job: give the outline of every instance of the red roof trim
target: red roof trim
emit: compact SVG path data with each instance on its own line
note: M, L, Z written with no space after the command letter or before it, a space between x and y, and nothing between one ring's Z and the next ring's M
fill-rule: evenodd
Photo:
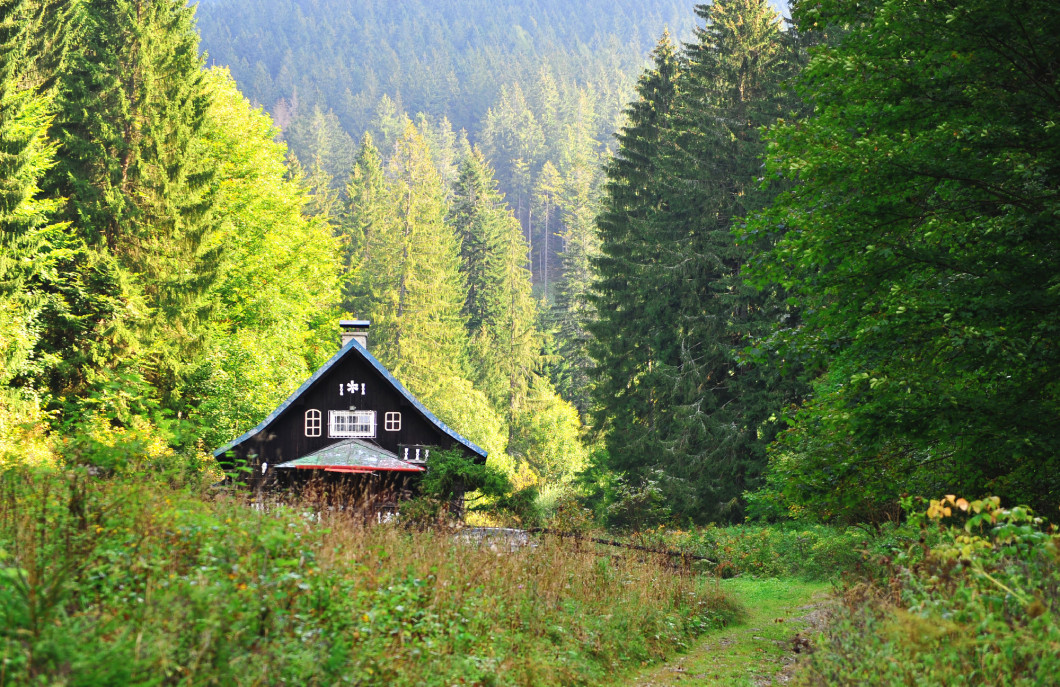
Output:
M369 474L378 471L411 472L422 472L425 470L419 467L401 468L396 468L378 467L374 468L359 466L310 465L297 465L296 468L302 470L322 470L330 472L355 473Z

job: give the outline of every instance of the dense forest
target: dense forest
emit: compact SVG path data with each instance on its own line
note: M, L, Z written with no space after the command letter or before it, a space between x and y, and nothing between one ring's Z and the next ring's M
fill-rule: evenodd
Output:
M554 299L563 267L562 253L567 241L582 242L591 229L601 161L611 147L633 84L657 36L666 28L679 37L690 35L693 19L683 2L669 1L570 4L556 1L431 3L427 2L321 2L214 0L199 5L198 22L208 63L226 66L249 99L269 111L293 154L319 184L329 184L341 193L365 131L372 134L379 149L389 153L405 113L428 126L435 148L448 148L466 138L486 155L527 239L532 281L539 296ZM456 176L454 164L440 170L448 183ZM448 151L435 154L450 162L457 155Z
M775 543L791 567L833 565L862 576L821 657L811 659L825 684L920 684L909 677L1035 685L1055 673L1060 537L1045 517L1060 507L1060 7L1045 0L830 0L791 3L792 22L767 1L358 3L214 0L0 0L0 685L71 669L62 644L49 633L80 632L127 653L114 665L145 675L191 676L209 651L162 639L141 647L143 631L198 637L213 653L216 675L240 674L233 662L265 650L277 661L262 668L260 683L342 674L351 663L364 684L428 675L435 664L485 680L512 670L532 685L539 667L502 665L493 653L538 640L551 685L656 659L676 643L739 617L670 559L694 554L717 574L764 574ZM371 352L448 425L490 451L482 485L488 523L550 528L579 537L596 527L666 564L631 558L622 569L559 548L508 559L487 604L461 575L483 580L495 556L469 572L450 540L346 532L333 535L299 512L250 508L214 483L221 475L209 452L261 420L337 351L341 317L371 319ZM407 529L437 527L453 492L428 493L402 514ZM323 638L350 635L402 655L405 673ZM189 632L151 594L238 630ZM608 595L637 595L645 635L625 635L637 618L605 614ZM621 636L608 651L581 653L560 623L578 627L578 637ZM464 468L439 461L425 489ZM275 595L258 613L247 594Z
M265 21L265 10L218 1L202 7L206 35L234 34L231 51L265 31L259 52L230 59L290 74L278 61L305 55L307 80L332 73L313 62L355 20L384 44L350 81L373 107L336 115L324 84L308 121L338 118L299 153L295 112L276 103L301 86L281 81L249 84L287 129L244 97L227 69L206 66L192 8L165 2L11 3L4 61L8 160L3 263L4 441L13 447L28 421L40 443L52 427L84 426L90 435L140 429L176 446L214 447L256 423L334 350L334 323L343 313L374 320L374 351L445 420L485 447L515 484L585 498L598 512L706 522L807 511L845 520L887 517L901 493L989 491L1041 507L1057 499L1053 423L1028 422L1056 410L1049 379L1058 358L1051 327L1052 196L1048 110L1037 33L1013 39L1022 58L970 49L978 10L943 17L934 37L894 32L897 53L869 47L874 10L803 9L791 26L767 2L746 0L697 6L687 41L661 29L608 155L600 117L623 89L622 73L635 68L645 25L686 24L675 6L619 7L605 20L558 21L557 6L533 6L534 39L509 47L512 8L453 7L434 15L380 4L338 14L323 3L294 8L303 22ZM431 89L472 108L463 114L401 92L403 82L451 70L482 91ZM458 47L423 64L405 60L384 85L365 78L379 57L449 41ZM849 58L880 63L880 84L853 88L834 65ZM914 78L901 71L903 49L952 56L918 64ZM338 168L322 162L339 139L350 150ZM511 54L501 62L477 52L479 40ZM959 70L936 95L934 69ZM555 241L540 261L533 238ZM400 103L435 109L407 115ZM322 31L316 44L295 28Z

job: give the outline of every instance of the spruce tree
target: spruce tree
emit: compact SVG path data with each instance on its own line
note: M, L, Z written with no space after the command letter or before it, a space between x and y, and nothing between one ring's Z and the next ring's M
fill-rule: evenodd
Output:
M657 356L649 333L659 329L647 314L652 300L661 296L644 276L658 257L658 244L650 221L661 210L660 137L676 100L679 65L677 50L667 33L662 36L652 55L653 63L640 78L636 89L638 97L626 110L627 122L617 136L619 148L606 166L603 207L597 219L601 240L601 253L595 263L597 274L592 296L598 319L590 325L590 350L596 365L594 392L595 427L606 436L609 460L607 467L640 482L655 465L648 457L661 455L660 436L654 431L655 393L646 382Z
M64 227L48 223L58 206L57 200L43 195L39 186L46 170L53 164L54 146L46 137L50 116L50 99L39 90L43 72L37 71L42 57L39 15L36 11L49 7L49 3L32 3L27 0L4 0L0 5L0 385L6 385L19 378L19 385L26 385L35 371L31 369L41 327L40 316L48 298L44 285L49 279L55 259L55 244L60 243Z
M609 310L600 337L612 336L621 319L628 319L622 339L599 352L607 362L626 357L607 373L598 398L615 434L609 444L615 466L640 478L653 469L675 515L703 520L741 517L741 493L757 484L765 464L764 449L778 429L775 418L782 407L798 399L801 387L793 377L751 364L740 357L754 335L788 312L777 289L759 293L743 284L739 270L759 246L736 242L732 231L777 192L776 188L760 189L762 144L758 128L786 114L792 106L781 85L795 63L788 36L780 31L780 19L765 0L720 0L695 8L703 23L693 43L685 47L675 87L651 74L642 84L642 96L652 104L639 112L637 125L623 141L619 161L611 170L610 207L601 220L607 243L599 295ZM673 71L664 45L657 59L656 72ZM653 117L658 106L662 125ZM615 430L623 422L634 427Z
M492 172L479 151L474 149L463 162L455 189L451 220L460 240L462 269L467 289L464 308L472 350L472 366L477 387L484 390L499 410L507 417L525 393L529 377L536 361L539 346L534 325L536 311L531 296L530 274L526 267L526 245L519 224L497 190Z
M210 288L216 277L220 249L208 241L212 226L212 181L217 164L196 143L203 131L208 101L204 86L192 8L177 0L85 0L74 19L75 42L60 80L55 135L64 152L49 178L49 189L68 198L65 217L72 224L78 240L63 291L70 306L52 322L50 346L65 361L52 385L60 392L78 391L96 373L121 361L154 385L172 403L188 361L202 344L211 309Z
M370 134L365 134L346 186L346 198L340 220L339 233L344 253L344 268L346 284L342 305L345 310L360 317L372 309L371 282L368 278L369 272L363 269L372 259L373 247L386 249L380 245L375 232L380 232L385 224L393 220L387 216L392 210L391 199L384 174L384 164Z
M463 280L459 268L459 245L453 230L446 222L445 190L439 178L426 143L413 124L407 120L405 129L387 166L390 196L393 211L381 225L372 225L367 245L371 255L363 266L370 291L371 307L365 315L374 321L373 347L394 373L417 393L427 396L440 392L447 379L466 376L467 352L465 321L462 311L465 302Z
M534 184L534 213L536 224L540 229L540 236L535 244L537 269L541 298L547 303L552 302L552 285L555 279L556 269L553 264L559 241L555 230L560 226L559 215L559 199L562 191L563 183L560 173L551 161L546 161Z
M587 353L588 333L586 327L596 318L589 294L594 277L593 262L599 253L599 239L595 224L595 216L599 209L600 173L599 156L591 134L595 121L592 99L588 93L582 92L576 101L577 114L568 126L561 171L563 184L559 200L563 229L560 235L562 242L561 260L562 272L556 287L557 292L553 315L562 363L554 372L554 384L562 396L570 401L584 414L588 411L592 362Z

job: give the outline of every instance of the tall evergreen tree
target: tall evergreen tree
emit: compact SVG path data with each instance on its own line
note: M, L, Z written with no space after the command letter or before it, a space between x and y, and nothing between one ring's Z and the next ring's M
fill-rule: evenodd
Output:
M612 424L633 423L645 436L629 448L611 440L614 465L640 477L653 468L662 471L661 485L675 514L702 519L740 517L742 491L756 485L765 464L764 449L776 432L775 413L800 395L797 381L745 362L740 356L754 334L787 312L778 292L758 293L743 284L738 273L757 246L736 243L732 232L749 213L763 206L777 189L760 190L762 144L758 128L786 114L792 106L781 85L795 63L789 37L780 31L780 18L765 0L719 0L695 9L703 23L693 44L686 45L675 89L660 75L641 82L648 107L631 113L639 119L623 145L619 163L612 167L611 207L602 220L608 244L600 295L610 311L601 335L610 337L620 318L628 316L628 332L599 353L607 363L622 355L637 361L620 363L598 396ZM674 71L664 45L657 58L656 72ZM634 280L624 281L619 271L632 262ZM652 110L659 107L663 125L660 133ZM652 188L639 191L646 174Z
M525 393L529 377L536 361L539 346L535 330L535 308L531 296L530 274L526 267L526 245L519 224L497 190L491 170L478 150L474 150L463 162L455 189L451 220L461 242L462 269L467 289L464 312L468 322L477 387L487 392L497 408L508 415Z
M447 378L465 377L467 361L463 279L459 269L459 244L453 231L446 221L445 189L441 184L426 142L411 122L407 122L387 167L391 201L395 211L380 225L372 225L367 245L371 255L362 268L370 284L372 304L366 315L372 319L374 328L373 345L391 369L416 392L428 396L438 391Z
M365 134L346 186L346 196L339 226L339 235L344 249L344 269L347 281L342 305L345 310L359 316L370 311L372 305L370 272L361 269L372 260L372 248L379 243L373 232L380 231L391 220L387 214L392 212L391 198L384 173L384 163L370 134Z
M351 178L347 223L360 229L364 246L353 284L358 315L373 320L372 350L404 384L449 423L498 456L503 456L506 440L505 424L484 393L474 387L470 380L464 282L460 267L460 243L452 226L447 221L446 189L441 181L426 140L406 116L403 131L380 178L370 143L363 148Z
M534 203L533 207L536 225L539 229L539 236L534 247L536 251L536 260L538 280L541 286L541 298L547 303L552 302L552 285L556 277L557 269L553 264L559 243L557 239L557 228L561 226L559 215L559 202L563 187L563 180L558 170L551 161L546 161L535 182L533 196Z
M20 377L22 384L27 384L41 327L40 314L47 297L43 287L55 258L54 243L61 240L62 227L48 223L58 206L56 199L44 196L39 186L46 170L53 164L54 145L45 137L51 116L49 98L38 90L43 72L37 71L44 55L40 52L42 17L36 10L48 9L50 3L33 3L28 0L6 0L0 3L0 384L5 385Z
M177 0L85 0L75 16L75 45L61 79L55 135L64 152L50 177L49 189L68 198L66 217L73 225L78 239L64 291L69 308L52 323L50 345L64 361L52 386L59 392L81 388L95 370L132 359L135 371L151 382L168 399L179 385L188 359L201 344L211 308L210 287L217 274L219 248L207 240L213 225L211 183L217 164L192 144L202 132L208 101L203 82L192 8Z
M595 224L595 217L599 209L600 189L600 159L591 133L595 120L592 99L588 93L581 92L576 105L577 114L568 126L563 158L560 169L563 180L559 203L563 228L561 257L563 271L557 282L557 295L553 311L562 363L554 372L557 390L584 414L588 410L591 381L589 374L592 364L587 352L588 333L586 327L596 317L589 293L595 276L593 263L599 252L599 239Z
M661 453L660 437L653 429L657 393L647 383L657 356L649 332L657 329L647 313L653 300L662 296L645 276L658 259L658 242L651 223L655 215L662 211L660 163L662 133L678 95L679 57L668 33L663 35L653 53L653 64L641 77L637 86L638 98L626 110L627 122L617 136L619 147L607 165L603 207L597 219L601 240L601 254L596 261L597 278L592 296L599 319L590 324L590 351L597 364L593 394L596 429L606 435L609 457L608 468L639 480L654 466L644 458Z

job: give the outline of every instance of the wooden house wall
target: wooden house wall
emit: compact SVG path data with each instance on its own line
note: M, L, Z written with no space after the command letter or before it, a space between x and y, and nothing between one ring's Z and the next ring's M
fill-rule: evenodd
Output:
M376 412L376 435L374 439L363 439L401 456L401 445L422 445L449 448L458 443L434 425L373 366L352 350L343 359L336 363L262 431L231 450L232 458L220 458L221 462L231 467L246 465L253 470L243 478L252 486L260 486L270 481L271 466L298 458L344 439L328 437L328 410L371 410ZM321 437L307 437L305 430L305 413L312 408L321 411ZM387 412L401 412L401 430L394 432L385 430L385 416ZM261 463L267 463L270 467L262 480Z

